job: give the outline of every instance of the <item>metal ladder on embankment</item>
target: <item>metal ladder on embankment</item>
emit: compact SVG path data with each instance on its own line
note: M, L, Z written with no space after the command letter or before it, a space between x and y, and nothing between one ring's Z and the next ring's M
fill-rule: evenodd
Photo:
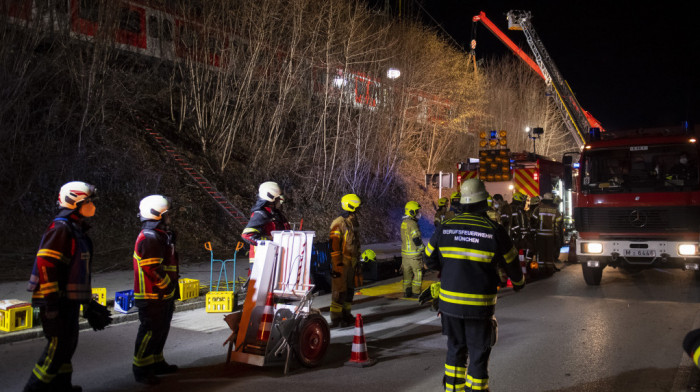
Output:
M241 230L245 228L248 222L247 217L220 192L202 175L182 156L178 154L165 138L158 132L147 126L145 130L168 154L219 206L231 217Z

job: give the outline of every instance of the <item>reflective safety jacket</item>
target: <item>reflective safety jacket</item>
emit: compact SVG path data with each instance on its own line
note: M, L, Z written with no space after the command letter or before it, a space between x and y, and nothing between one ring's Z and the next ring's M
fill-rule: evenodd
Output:
M59 299L64 298L82 303L88 303L92 298L91 275L91 265L93 249L92 242L85 232L82 223L72 214L72 210L63 209L46 230L42 238L36 257L29 283L28 290L32 292L32 305L36 307L42 306L57 307Z
M347 266L354 267L359 259L360 253L360 243L358 230L359 225L355 217L339 216L332 222L329 235L331 251L331 259L332 265L335 271L341 273L342 267Z
M553 236L559 233L562 222L562 217L560 211L551 203L543 201L533 210L532 217L532 229L535 230L538 236Z
M251 217L245 229L243 230L242 237L244 241L251 245L250 260L252 262L255 255L254 246L257 245L257 241L264 240L272 240L271 232L279 230L289 230L290 226L285 216L279 211L273 207L271 203L263 199L258 198L256 203L251 210Z
M401 235L402 243L401 250L402 256L416 258L420 259L422 257L421 253L424 251L424 247L421 234L416 219L410 216L405 216L402 218L401 229Z
M518 259L518 252L503 227L490 220L485 214L463 213L453 219L444 223L433 235L425 249L427 267L441 271L440 303L439 307L442 312L450 316L460 318L490 318L494 313L498 286L500 282L497 267L503 268L515 286L523 286L524 279Z
M527 212L524 208L524 203L517 201L513 201L510 205L511 212L511 216L508 227L509 227L510 231L511 238L519 238L530 231L530 220L529 216Z
M434 226L437 226L436 227L442 223L445 219L447 211L447 206L441 206L436 210L434 220Z
M172 233L167 232L160 228L157 221L145 221L136 241L133 256L134 280L134 301L147 300L163 300L177 298L179 293L178 279L179 275L179 264Z

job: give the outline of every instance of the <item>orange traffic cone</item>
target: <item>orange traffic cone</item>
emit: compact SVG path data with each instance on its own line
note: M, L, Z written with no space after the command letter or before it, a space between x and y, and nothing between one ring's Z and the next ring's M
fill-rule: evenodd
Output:
M273 293L269 292L267 297L265 306L260 320L258 334L258 340L266 343L269 339L273 319L274 315L273 304Z
M361 314L356 314L356 322L352 347L352 351L350 360L344 364L359 367L368 367L375 364L377 360L370 359L367 353L367 350L365 338L363 330L363 323Z

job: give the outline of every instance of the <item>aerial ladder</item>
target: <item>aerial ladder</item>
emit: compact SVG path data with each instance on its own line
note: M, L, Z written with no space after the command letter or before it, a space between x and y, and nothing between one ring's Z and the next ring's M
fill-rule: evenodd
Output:
M484 11L472 18L473 22L481 22L498 38L539 75L544 79L548 87L552 89L557 98L555 101L567 127L579 148L585 144L584 134L586 134L589 128L602 128L599 122L589 113L582 109L570 87L554 63L532 25L530 11L509 11L507 15L510 30L519 30L523 31L534 55L535 61L530 57L511 40L491 21L487 18Z

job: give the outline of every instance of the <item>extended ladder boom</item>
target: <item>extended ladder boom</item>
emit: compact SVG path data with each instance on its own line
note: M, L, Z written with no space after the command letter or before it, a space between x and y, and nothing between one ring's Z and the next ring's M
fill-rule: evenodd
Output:
M578 146L581 147L585 142L584 135L591 126L585 112L580 106L570 87L557 68L537 34L531 22L531 14L527 11L509 11L507 15L510 30L522 30L533 53L536 61L544 76L545 81L552 86L558 98L556 102L565 120L566 125L572 134Z

